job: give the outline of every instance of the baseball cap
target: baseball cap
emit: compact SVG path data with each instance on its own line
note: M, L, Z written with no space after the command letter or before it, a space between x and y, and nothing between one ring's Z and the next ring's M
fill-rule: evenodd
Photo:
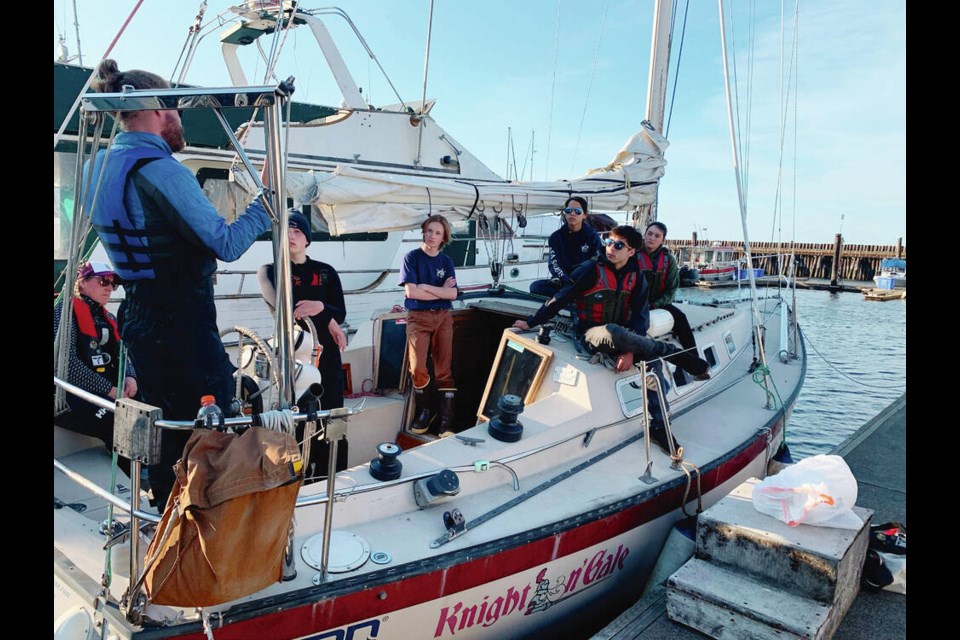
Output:
M82 279L94 276L99 276L116 275L116 273L109 264L104 262L92 261L87 261L79 268L77 278Z

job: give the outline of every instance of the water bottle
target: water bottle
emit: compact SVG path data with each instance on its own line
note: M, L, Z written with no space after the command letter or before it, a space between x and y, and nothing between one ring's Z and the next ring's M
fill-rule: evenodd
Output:
M224 416L221 410L215 402L215 396L211 395L203 395L200 400L201 404L195 423L196 428L216 429L223 430L224 426Z

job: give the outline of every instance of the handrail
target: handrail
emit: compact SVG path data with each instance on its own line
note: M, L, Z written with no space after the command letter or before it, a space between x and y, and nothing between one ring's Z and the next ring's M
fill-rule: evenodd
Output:
M161 516L156 514L152 514L135 509L131 510L129 502L111 493L83 476L79 473L71 469L55 458L54 457L53 462L54 468L62 472L69 478L81 486L91 491L98 497L110 503L115 507L140 519L156 523L160 522Z
M310 420L321 420L351 416L360 413L360 409L355 409L343 407L327 410L323 410L312 413L292 413L293 422L300 422ZM115 404L101 397L83 390L54 376L54 384L63 388L96 405L104 408L115 413ZM155 425L162 428L174 430L192 430L195 425L195 420L156 420ZM259 417L255 415L230 418L225 418L223 422L225 427L250 426L259 426Z

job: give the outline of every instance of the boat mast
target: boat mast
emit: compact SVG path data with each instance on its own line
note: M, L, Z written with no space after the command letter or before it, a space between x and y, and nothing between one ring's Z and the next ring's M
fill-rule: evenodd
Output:
M651 125L654 131L662 136L664 132L664 121L668 74L672 37L673 1L656 0L654 7L653 32L651 40L651 48L645 121ZM633 217L635 226L642 229L650 222L657 219L657 196L651 204L638 206Z

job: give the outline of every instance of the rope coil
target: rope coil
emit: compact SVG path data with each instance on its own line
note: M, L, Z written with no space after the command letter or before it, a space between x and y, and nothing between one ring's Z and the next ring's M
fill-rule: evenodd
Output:
M295 427L295 422L293 410L288 409L274 409L260 414L260 418L261 426L269 430L293 434Z

